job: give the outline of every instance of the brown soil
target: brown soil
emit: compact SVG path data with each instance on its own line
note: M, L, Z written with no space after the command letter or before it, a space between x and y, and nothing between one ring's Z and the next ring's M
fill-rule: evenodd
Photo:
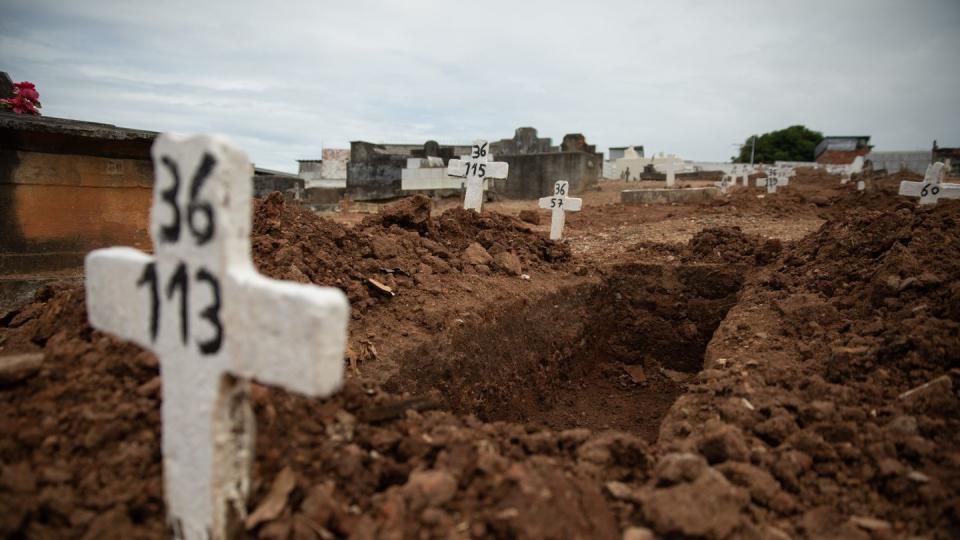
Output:
M500 213L433 212L425 199L407 199L349 228L270 198L257 205L253 246L257 266L271 276L341 286L355 308L348 359L353 367L344 390L328 400L313 400L255 384L253 396L258 422L254 509L267 498L270 486L284 468L297 480L278 517L247 531L259 538L424 537L620 538L629 527L647 528L662 538L956 538L960 533L960 249L958 200L922 209L892 194L898 178L879 179L864 193L829 176L803 172L772 198L750 187L703 206L627 207L608 200L571 217L569 243L550 243L537 228ZM160 381L154 356L88 327L81 287L48 287L31 303L0 317L0 355L36 349L45 355L40 370L0 379L0 535L7 537L159 538L165 535L159 444ZM521 261L526 280L504 266L467 263L464 252L476 241L492 256L510 252ZM393 298L371 288L370 277L395 289Z

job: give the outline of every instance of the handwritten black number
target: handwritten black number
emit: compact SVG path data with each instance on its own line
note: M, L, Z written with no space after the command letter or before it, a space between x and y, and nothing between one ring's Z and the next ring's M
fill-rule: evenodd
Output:
M557 184L555 188L555 195L565 195L566 187L564 184Z
M214 214L212 205L205 201L198 201L198 196L205 182L212 172L216 164L216 159L209 153L205 153L191 181L190 190L190 199L187 205L187 217L188 225L198 245L203 245L214 236ZM173 179L173 185L161 192L161 199L171 207L174 217L173 223L161 227L161 238L163 242L174 243L179 241L182 225L181 211L177 201L177 197L181 183L178 165L170 156L163 156L161 160L163 164L169 171ZM201 223L197 218L197 214L202 214L205 218Z
M197 281L205 282L209 284L213 295L213 303L204 309L201 313L201 318L205 319L216 328L216 334L214 338L199 343L200 350L202 354L213 354L219 351L221 347L223 338L223 327L219 316L219 312L221 307L221 295L219 283L215 276L206 270L202 268L197 271L196 277Z
M215 158L209 153L204 153L202 160L192 179L190 189L190 201L187 208L188 214L188 225L196 240L198 245L203 245L213 237L214 231L213 209L211 203L204 201L197 202L197 197L206 180L211 174L216 163ZM204 224L202 228L197 225L196 218L198 213L205 215Z
M151 296L150 331L151 337L151 341L155 341L158 333L159 309L159 293L157 283L156 264L151 262L146 265L137 283L138 288L143 285L149 284Z
M181 225L181 212L176 200L180 185L180 180L179 171L175 162L166 155L161 160L163 164L169 171L173 179L173 184L167 189L161 192L161 199L169 205L173 213L173 223L161 226L161 241L169 243L174 243L179 240Z
M181 341L186 345L189 328L188 327L188 319L189 307L188 303L189 293L188 274L184 263L180 263L174 273L167 285L166 292L167 301L171 299L176 289L180 288L180 325Z
M195 280L209 284L214 301L200 312L200 317L210 323L216 330L215 337L199 343L200 352L205 355L217 353L222 347L224 328L220 318L221 302L221 289L218 279L209 271L201 267L196 273ZM179 292L180 335L182 343L186 344L189 332L189 274L185 263L180 263L166 285L166 299L171 300ZM150 330L152 342L157 340L161 307L160 303L159 280L155 262L147 263L137 282L137 286L149 285L151 296Z
M473 150L472 154L472 158L475 159L487 155L487 147L488 143L484 143L483 145L473 145L472 150Z
M485 164L479 164L479 175L477 175L481 178L485 177Z

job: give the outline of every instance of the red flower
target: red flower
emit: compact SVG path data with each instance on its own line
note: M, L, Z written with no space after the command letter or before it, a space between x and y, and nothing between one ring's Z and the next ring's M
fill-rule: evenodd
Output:
M39 114L36 108L32 102L22 96L17 95L13 98L0 99L3 104L11 107L14 113L23 114Z
M10 98L0 99L0 105L11 108L14 113L23 114L40 114L36 109L41 107L39 100L39 95L34 84L28 81L22 81L13 85L14 89L14 97Z
M34 102L38 102L39 98L39 94L35 88L34 84L27 82L22 82L14 85L16 90L16 94Z

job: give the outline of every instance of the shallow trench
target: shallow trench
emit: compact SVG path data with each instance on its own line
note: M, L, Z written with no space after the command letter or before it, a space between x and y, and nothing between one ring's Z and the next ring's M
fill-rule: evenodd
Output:
M561 290L534 303L518 302L474 325L468 325L408 352L400 360L401 370L387 382L387 389L434 397L448 409L461 414L473 414L485 421L527 422L559 430L580 427L636 432L652 442L656 438L660 422L687 382L702 368L705 348L728 310L735 304L746 268L726 265L671 265L627 264L610 269L600 283Z

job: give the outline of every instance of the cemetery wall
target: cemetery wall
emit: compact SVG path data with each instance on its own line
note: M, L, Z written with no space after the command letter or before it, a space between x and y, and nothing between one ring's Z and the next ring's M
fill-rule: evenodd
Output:
M577 193L597 184L602 175L603 155L580 152L558 152L554 153L508 155L497 155L495 159L509 163L509 173L506 181L500 180L495 181L495 192L509 198L520 199L536 199L550 193L555 182L562 179L569 181L571 193Z
M277 175L255 175L253 178L253 196L259 198L264 197L275 191L283 193L288 200L301 201L304 197L305 187L305 183L304 179Z
M302 202L305 205L316 211L335 211L339 209L340 201L346 192L346 188L335 188L312 187L306 188Z
M927 166L931 164L931 153L928 151L882 151L878 152L871 152L864 157L871 163L874 171L879 171L883 170L892 173L898 172L902 170L906 170L921 174L925 173Z
M0 275L59 270L79 266L86 252L95 248L125 244L147 250L150 246L147 230L153 173L149 152L155 133L119 128L114 126L61 119L0 113L0 262Z

